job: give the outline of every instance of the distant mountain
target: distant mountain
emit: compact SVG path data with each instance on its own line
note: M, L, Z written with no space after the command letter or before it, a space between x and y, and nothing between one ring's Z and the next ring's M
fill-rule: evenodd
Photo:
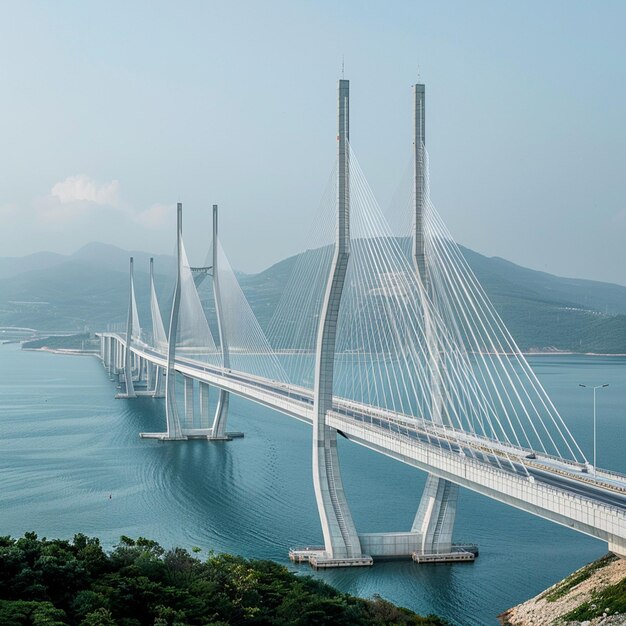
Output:
M72 260L102 268L107 268L114 271L127 272L129 265L129 257L133 256L136 270L149 272L149 258L154 257L155 270L162 274L173 275L175 271L175 263L173 257L168 255L155 255L140 251L128 251L112 245L96 242L92 242L82 247L70 257Z
M626 287L614 284L588 280L564 278L522 267L497 257L489 258L462 247L463 254L518 344L523 350L551 348L583 352L614 353L626 353Z
M25 272L45 269L60 264L67 260L67 256L51 252L39 252L23 257L12 257L0 258L0 279L12 277Z
M91 243L70 256L42 253L21 258L0 259L0 324L59 330L105 329L108 323L123 323L127 315L128 259L131 254L135 257L135 286L143 325L150 327L148 271L150 254L143 252L130 252L106 244ZM514 337L522 349L552 349L605 353L626 353L626 287L596 281L562 278L519 266L497 257L489 258L463 247L464 255ZM255 275L238 274L242 288L262 326L267 326L298 257L294 256L283 260ZM175 264L171 256L155 256L156 283L163 315L169 310Z
M461 246L464 256L487 291L502 285L513 286L517 293L524 289L528 293L533 293L549 301L576 303L586 309L609 315L626 314L626 287L614 284L590 280L558 277L545 272L528 269L498 257L487 257Z
M175 267L173 257L166 255L153 255L140 251L128 251L112 245L95 242L87 244L71 255L66 255L50 252L40 252L20 257L10 257L0 258L0 279L11 278L28 272L46 270L70 261L76 261L82 264L88 264L116 271L126 272L128 268L130 255L134 257L136 267L147 270L149 266L149 258L154 257L155 267L159 268L160 273L173 274Z

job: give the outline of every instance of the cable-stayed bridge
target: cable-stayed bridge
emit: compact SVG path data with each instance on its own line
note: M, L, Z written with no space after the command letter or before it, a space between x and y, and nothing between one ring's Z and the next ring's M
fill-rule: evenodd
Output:
M612 551L626 557L626 476L591 466L491 304L430 201L425 133L425 85L415 85L413 161L406 203L411 218L405 237L394 236L379 208L349 145L349 81L339 80L337 160L307 252L299 256L269 324L263 330L242 291L219 241L217 207L213 206L213 228L210 257L202 267L190 266L182 238L182 205L177 208L177 269L167 332L163 323L151 265L150 331L142 330L135 292L132 258L130 264L129 307L125 333L101 333L101 357L110 374L120 377L124 397L165 397L166 429L160 433L143 433L141 437L183 441L190 438L224 441L238 434L226 430L230 394L235 394L311 424L313 480L325 545L292 550L291 557L319 567L370 565L373 558L411 556L418 562L474 560L476 547L454 544L453 533L459 485L606 541ZM412 527L401 532L357 533L343 488L337 445L338 435L429 473Z

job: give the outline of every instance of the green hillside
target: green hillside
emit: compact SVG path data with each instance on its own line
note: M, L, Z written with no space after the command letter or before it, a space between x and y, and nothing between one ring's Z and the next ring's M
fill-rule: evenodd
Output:
M0 326L24 326L47 330L104 330L109 323L121 324L126 320L128 285L127 267L130 254L135 257L135 282L142 326L149 328L148 253L130 252L102 244L89 244L70 257L49 256L42 254L25 257L20 264L14 259L0 259ZM555 349L581 352L626 353L626 287L608 283L559 277L521 267L499 258L489 258L462 247L464 255L513 336L523 350ZM283 260L257 274L239 276L242 287L262 326L266 329L298 257L294 256ZM166 315L171 297L174 265L172 258L160 256L155 259L156 280L162 313ZM321 256L321 252L313 250L306 254ZM49 266L41 266L46 259L50 260ZM213 308L208 296L208 309Z

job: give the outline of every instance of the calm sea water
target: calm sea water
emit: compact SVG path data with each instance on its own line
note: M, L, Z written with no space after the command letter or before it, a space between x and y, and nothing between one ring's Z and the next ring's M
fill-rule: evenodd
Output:
M164 402L150 399L114 400L115 388L97 359L21 351L14 344L0 346L0 534L17 536L30 529L46 537L71 537L76 531L100 537L106 546L114 545L121 534L151 537L166 546L179 545L272 559L286 564L289 546L320 543L321 534L310 474L310 427L240 399L232 401L229 427L246 432L245 438L222 444L197 441L172 443L139 440L138 432L164 429ZM498 613L530 597L607 550L603 543L467 491L462 491L456 526L456 539L479 543L481 555L474 564L417 566L409 562L378 563L369 569L339 570L314 574L345 591L366 597L375 593L422 613L437 613L460 625L495 625ZM610 387L598 392L598 465L626 472L626 357L540 356L530 361L583 448L592 453L591 392L577 386L610 383ZM362 532L407 530L411 525L425 476L416 470L341 440L341 455L347 492L358 529ZM311 573L307 565L297 571Z

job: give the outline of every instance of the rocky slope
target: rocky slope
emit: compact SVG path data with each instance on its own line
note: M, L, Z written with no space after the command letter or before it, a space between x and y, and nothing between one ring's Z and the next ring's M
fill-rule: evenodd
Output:
M535 597L509 610L500 616L501 623L506 626L626 626L626 559L620 559L612 555L608 555L574 572L566 578Z

